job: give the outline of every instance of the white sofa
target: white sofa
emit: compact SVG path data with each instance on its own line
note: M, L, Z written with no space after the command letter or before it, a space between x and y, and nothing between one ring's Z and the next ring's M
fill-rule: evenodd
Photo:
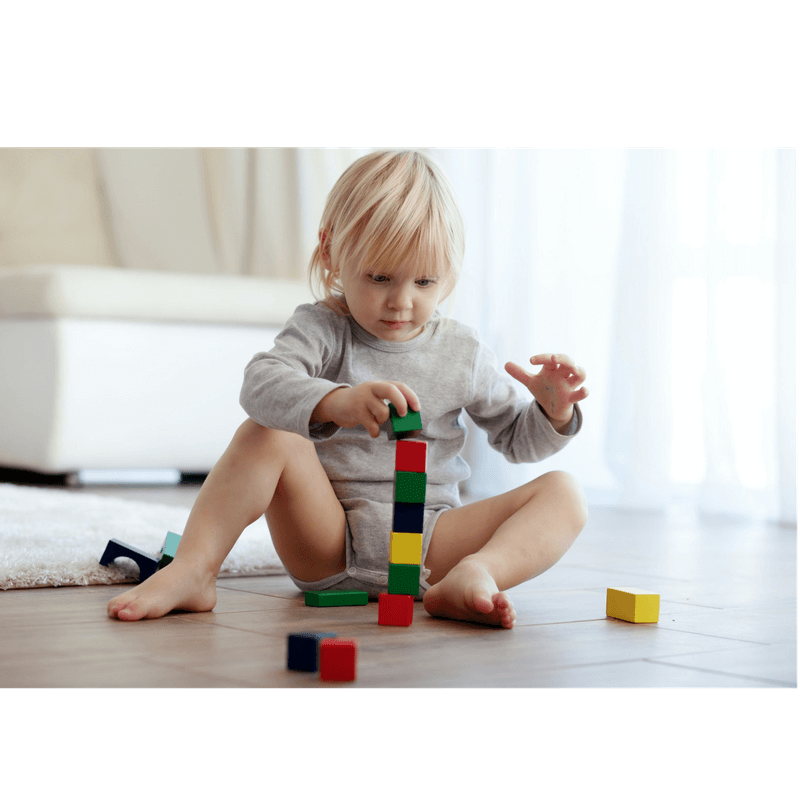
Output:
M220 456L238 425L246 418L237 401L244 367L255 352L270 348L277 333L299 303L312 301L310 290L299 282L235 276L135 271L115 268L48 265L0 269L0 467L56 474L93 470L134 469L166 469L189 473L206 473Z

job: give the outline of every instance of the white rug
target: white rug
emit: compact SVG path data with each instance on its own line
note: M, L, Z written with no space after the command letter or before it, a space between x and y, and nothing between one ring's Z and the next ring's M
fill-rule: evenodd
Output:
M99 560L109 539L114 538L155 555L161 547L168 529L182 535L189 512L189 508L119 499L82 492L24 487L0 483L0 589L127 583L138 581L138 567L129 559L121 559L107 567L99 566ZM250 576L284 573L283 568L273 547L264 518L246 529L223 564L219 577Z

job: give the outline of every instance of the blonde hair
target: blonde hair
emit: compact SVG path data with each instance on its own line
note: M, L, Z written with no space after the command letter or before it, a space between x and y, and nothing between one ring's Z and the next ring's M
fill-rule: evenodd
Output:
M440 167L427 155L418 151L379 151L358 159L341 175L328 196L320 225L320 239L312 254L309 266L309 278L314 295L342 315L348 314L339 277L345 269L355 277L366 272L395 276L402 279L411 276L439 277L443 286L443 300L457 284L464 255L464 227L452 187Z

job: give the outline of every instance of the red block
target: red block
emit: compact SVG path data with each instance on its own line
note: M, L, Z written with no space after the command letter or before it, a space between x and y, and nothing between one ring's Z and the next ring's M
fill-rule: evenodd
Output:
M413 611L414 597L409 595L399 595L384 593L379 594L379 616L378 621L380 625L399 626L411 626L413 619Z
M406 440L398 440L396 447L396 460L395 471L402 472L411 472L426 473L427 442L423 442Z
M320 644L320 679L328 681L355 681L357 672L357 640L335 639L323 639Z

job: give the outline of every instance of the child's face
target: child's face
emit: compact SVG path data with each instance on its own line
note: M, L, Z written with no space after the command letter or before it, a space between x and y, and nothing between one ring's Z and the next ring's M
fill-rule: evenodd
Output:
M356 322L364 329L381 340L393 342L407 342L419 335L439 304L444 299L443 280L436 276L399 278L395 276L376 273L366 273L362 275L343 275L341 281L349 310Z

